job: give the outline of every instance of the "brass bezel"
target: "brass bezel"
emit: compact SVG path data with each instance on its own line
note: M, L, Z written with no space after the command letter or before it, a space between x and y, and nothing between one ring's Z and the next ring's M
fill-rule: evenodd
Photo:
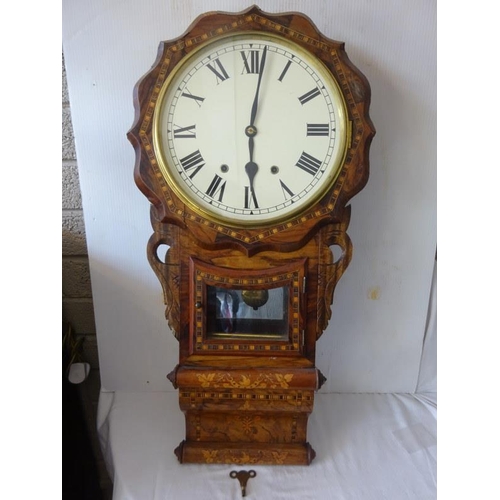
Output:
M339 84L327 66L313 53L301 45L285 37L272 33L250 30L246 31L239 31L214 37L207 41L202 43L181 59L162 84L154 109L152 128L153 148L160 170L168 184L180 200L194 212L208 220L234 228L242 227L246 228L267 227L281 223L286 223L295 219L309 210L322 197L332 188L341 172L350 146L352 132L350 128L346 100ZM260 39L274 39L281 44L290 45L298 54L306 54L309 59L314 58L320 69L321 76L330 80L335 88L340 99L340 106L335 110L339 112L339 120L343 133L339 134L337 130L341 143L342 152L340 158L337 162L337 169L330 182L324 185L308 202L289 213L273 216L266 219L252 220L225 218L219 212L211 211L195 203L195 196L191 197L188 192L179 187L176 179L171 175L160 140L161 134L160 118L163 103L168 90L171 83L186 64L209 45L220 42L225 39L243 37L255 36Z

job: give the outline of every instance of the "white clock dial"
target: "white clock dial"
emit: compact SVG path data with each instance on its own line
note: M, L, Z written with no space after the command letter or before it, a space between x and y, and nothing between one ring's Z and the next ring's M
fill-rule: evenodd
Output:
M255 33L247 33L223 38L205 45L192 53L166 83L160 97L161 103L155 118L154 142L162 171L178 195L195 210L230 225L259 225L288 219L305 209L330 187L339 172L346 152L347 118L344 100L336 82L321 62L297 45L277 37Z

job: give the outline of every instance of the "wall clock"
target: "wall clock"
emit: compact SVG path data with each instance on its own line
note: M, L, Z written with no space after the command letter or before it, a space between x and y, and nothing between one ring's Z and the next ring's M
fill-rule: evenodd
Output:
M135 122L128 136L136 151L135 181L150 201L153 233L147 248L148 259L163 288L168 323L179 343L179 363L167 376L179 391L180 408L185 413L186 435L175 452L181 463L309 464L316 454L307 440L307 420L313 409L314 394L325 380L315 364L315 344L330 320L334 288L351 260L352 245L346 232L350 216L349 200L367 183L369 146L375 131L369 117L370 89L365 76L348 60L343 43L332 41L321 34L307 17L297 13L267 14L255 6L241 13L210 13L200 16L180 38L161 43L155 64L134 88ZM166 255L159 251L168 244Z

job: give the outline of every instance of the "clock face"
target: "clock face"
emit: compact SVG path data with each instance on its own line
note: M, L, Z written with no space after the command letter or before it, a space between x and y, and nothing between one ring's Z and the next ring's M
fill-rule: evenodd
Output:
M154 119L154 145L162 172L178 196L194 210L205 216L232 226L261 225L289 219L309 207L332 185L340 170L345 156L347 143L347 116L345 104L337 83L323 64L311 54L290 41L274 36L257 33L243 33L222 38L204 45L190 54L169 77L163 87Z

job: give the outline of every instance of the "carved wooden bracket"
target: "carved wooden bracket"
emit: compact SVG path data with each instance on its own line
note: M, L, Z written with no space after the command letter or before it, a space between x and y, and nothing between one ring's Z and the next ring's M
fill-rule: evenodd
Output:
M176 389L178 388L177 381L177 372L179 368L179 365L177 365L167 376L167 378L172 384L175 390Z
M318 265L318 310L317 337L318 339L326 328L331 317L331 306L333 299L335 287L350 263L352 256L352 243L346 231L349 224L351 211L348 205L344 211L341 224L337 225L330 225L323 229L322 236L322 244L330 250L326 253L327 258ZM341 250L341 255L337 257L329 248L336 244Z
M179 339L180 325L179 289L180 285L180 265L178 245L175 243L179 229L177 226L168 224L161 223L156 217L156 210L153 205L151 208L151 221L154 231L153 235L150 238L147 247L147 254L149 262L152 268L161 284L163 290L164 302L166 306L165 314L168 324L176 338ZM165 245L170 246L166 252L163 259L158 255L161 245Z

